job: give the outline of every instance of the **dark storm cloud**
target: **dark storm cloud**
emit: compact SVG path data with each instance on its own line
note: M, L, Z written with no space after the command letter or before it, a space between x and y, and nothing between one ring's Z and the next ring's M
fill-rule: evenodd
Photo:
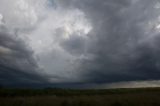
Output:
M7 85L12 85L20 83L23 84L38 83L43 82L46 80L36 71L39 71L38 67L35 61L32 56L32 52L28 50L27 46L19 39L16 39L15 35L10 34L6 31L9 31L5 29L4 30L0 30L0 84Z
M53 85L61 87L69 86L74 87L72 86L83 87L98 83L106 83L124 81L149 80L160 80L160 57L159 55L160 51L159 46L160 36L160 2L158 5L159 0L86 0L49 0L46 8L42 2L43 0L37 3L41 4L39 8L34 10L34 8L29 9L27 14L29 14L25 21L30 20L32 25L34 23L38 26L32 31L25 30L27 32L20 31L18 34L30 35L31 42L19 39L18 39L21 35L9 34L10 30L0 28L0 83L22 83L45 82L45 78L49 80ZM68 25L78 23L78 27L85 28L82 24L86 24L90 23L91 29L88 33L81 33ZM42 70L48 74L42 77L39 73L39 68L37 64L45 69ZM36 21L40 15L46 15L42 23L40 21ZM34 3L29 4L25 2L21 4L33 5L35 8ZM25 27L23 16L21 25ZM40 59L35 60L32 55L39 57ZM87 18L87 22L81 23L80 19L81 17L84 22ZM9 29L10 27L10 18L8 22ZM17 15L15 19L20 16L16 14L10 14L13 15ZM31 49L29 46L33 46L33 53ZM66 21L65 25L59 25ZM25 45L25 42L31 45ZM29 23L28 27L32 28ZM36 11L40 8L40 12ZM21 15L24 11L20 11ZM71 19L68 22L67 19ZM22 30L21 27L17 27ZM55 34L49 34L53 32Z
M81 55L84 51L85 53L85 48L86 44L85 46L86 40L86 39L80 36L74 36L72 37L68 38L70 39L65 40L61 43L62 47L70 53L74 55Z
M85 12L86 16L91 22L93 26L92 32L88 35L91 36L90 41L89 47L86 53L94 56L94 59L85 59L81 60L80 70L82 70L82 76L86 82L100 82L104 83L109 82L126 81L137 80L141 80L160 79L160 57L159 55L160 51L158 47L160 46L159 41L159 33L160 32L156 33L157 29L155 28L158 23L159 11L155 6L160 1L156 0L129 0L131 1L125 0L88 0L76 1L74 0L72 6L78 8L79 8ZM66 6L70 6L71 4L63 2ZM150 25L154 23L156 25Z

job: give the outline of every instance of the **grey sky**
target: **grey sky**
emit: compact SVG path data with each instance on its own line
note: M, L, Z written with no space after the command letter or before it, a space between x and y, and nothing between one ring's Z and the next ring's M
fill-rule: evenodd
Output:
M8 0L1 0L0 3L0 77L1 75L0 83L12 83L14 86L14 83L21 85L23 83L36 83L59 84L87 85L94 84L98 86L98 84L105 84L129 81L146 81L151 80L158 81L160 78L160 57L159 55L160 51L159 47L160 23L160 0L82 0Z

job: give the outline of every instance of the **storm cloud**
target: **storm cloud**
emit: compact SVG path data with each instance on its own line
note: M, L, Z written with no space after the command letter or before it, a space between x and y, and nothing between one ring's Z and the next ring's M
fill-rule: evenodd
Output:
M28 50L28 49L23 41L22 41L15 36L8 32L8 31L3 25L3 27L0 31L0 84L8 86L14 86L20 84L26 84L41 83L39 82L43 83L45 82L45 78L44 78L38 73L39 69L36 62L32 56L32 51Z
M85 4L79 3L79 7L83 9L91 20L93 27L93 31L96 30L93 34L95 41L91 45L91 46L87 52L95 57L90 60L82 60L82 64L84 72L82 75L90 82L94 82L101 83L123 81L140 80L144 80L159 79L160 72L159 65L159 42L158 44L159 38L159 27L158 29L159 21L159 8L157 0L151 1L146 1L140 0L134 1L124 1L112 0L102 1L91 0L84 3Z
M87 16L90 20L92 24L93 30L87 35L90 36L90 43L86 55L92 55L93 58L80 60L80 68L82 76L86 81L93 83L101 83L123 81L142 80L146 80L159 79L160 72L159 65L159 42L158 44L159 38L159 1L157 0L152 1L136 0L137 1L132 0L128 1L129 0L103 0L99 1L93 0L84 0L82 1L72 1L74 6L76 6L83 10ZM71 4L66 4L67 7L71 6Z
M1 0L0 5L0 71L1 82L5 83L12 79L11 83L22 81L23 82L31 82L56 84L81 85L100 84L112 83L130 81L139 81L160 80L160 57L159 55L160 51L159 47L160 33L160 0L98 0L38 0L40 1L32 0L15 0L14 2L10 0ZM12 2L15 5L8 5Z

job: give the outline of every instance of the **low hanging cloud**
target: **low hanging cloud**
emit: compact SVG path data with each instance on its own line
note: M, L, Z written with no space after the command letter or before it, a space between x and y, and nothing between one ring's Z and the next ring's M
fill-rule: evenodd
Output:
M0 82L1 84L9 86L10 85L14 86L16 84L21 84L38 83L42 83L46 82L44 78L38 73L39 69L36 62L32 56L33 53L29 50L28 49L24 43L20 39L16 39L15 35L10 34L7 29L3 29L5 30L0 30Z
M92 84L97 84L118 82L125 81L153 80L155 81L160 79L160 59L159 55L160 51L159 47L160 33L160 4L159 0L103 0L58 0L2 0L0 2L0 59L1 83L9 82L12 79L10 83L25 82L38 82L64 85L67 84L83 86L83 87Z
M7 39L2 38L2 41L7 42L14 41L16 47L21 49L17 52L9 48L3 47L0 48L3 54L7 52L15 52L16 57L12 56L12 53L7 54L7 56L11 54L10 58L15 58L11 61L15 61L12 63L10 63L10 60L6 60L6 66L19 70L19 71L14 74L18 75L23 72L31 74L35 80L34 74L46 81L46 83L56 83L73 82L79 80L78 76L74 70L76 66L74 65L75 60L81 58L82 51L85 47L85 43L87 39L86 35L88 34L91 29L90 25L85 18L85 14L76 7L74 11L70 8L64 8L61 6L59 6L59 3L55 4L56 2L48 0L42 0L38 1L34 0L19 0L13 1L9 0L5 1L2 0L0 3L1 5L0 16L1 26L7 30L3 30L4 36L7 36L12 40L10 41ZM74 41L75 43L80 42L74 48ZM5 75L1 75L7 78L8 74ZM1 58L2 62L5 59ZM33 78L31 76L28 80ZM22 78L27 76L23 75ZM14 80L12 83L16 83ZM13 5L7 4L12 3ZM22 59L19 57L23 56ZM13 78L8 79L14 79L14 75ZM39 78L38 80L42 81Z
M157 0L149 1L138 0L136 1L124 1L112 0L103 1L105 0L98 1L94 0L84 1L86 3L77 3L80 8L88 14L88 16L92 23L93 27L93 31L96 30L93 34L95 41L93 39L92 45L89 49L88 52L94 56L94 58L90 60L82 60L82 65L84 72L82 75L89 82L103 83L110 82L138 80L159 79L160 72L159 63L159 42L158 44L159 38L159 5Z

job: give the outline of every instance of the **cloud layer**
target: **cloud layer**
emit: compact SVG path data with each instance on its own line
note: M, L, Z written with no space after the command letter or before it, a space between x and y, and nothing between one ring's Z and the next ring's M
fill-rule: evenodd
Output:
M153 80L160 80L160 70L159 42L160 26L160 1L158 0L102 0L99 1L95 0L41 0L1 0L0 3L0 71L1 83L21 83L26 82L30 83L34 82L41 83L62 84L67 83L79 84L108 83L124 81Z
M32 51L28 50L28 49L24 43L20 39L16 38L16 36L12 34L3 26L3 27L0 31L0 83L4 85L14 85L19 83L23 84L32 83L41 83L45 82L45 78L44 78L39 74L38 73L39 69L35 60L34 60L32 55L33 55Z

